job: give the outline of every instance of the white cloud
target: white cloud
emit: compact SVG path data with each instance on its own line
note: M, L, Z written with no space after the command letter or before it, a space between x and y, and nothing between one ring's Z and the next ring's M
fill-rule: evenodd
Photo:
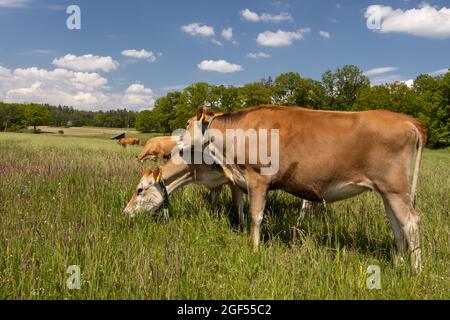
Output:
M44 6L50 10L57 11L65 11L67 9L67 5L59 4L51 4Z
M376 68L370 69L364 72L363 74L369 77L374 76L375 76L391 72L398 70L398 68L396 67L378 67L380 68Z
M216 60L218 61L210 60L203 60L199 65L198 63L198 68L204 71L213 71L221 73L229 73L238 72L243 70L241 66L239 65L230 63L224 60Z
M429 73L430 76L438 76L443 75L449 72L449 68L445 68L443 69L437 70ZM0 75L1 73L1 68L0 70Z
M288 13L283 13L277 14L275 15L266 13L258 14L254 12L249 9L245 9L239 12L242 18L243 19L247 21L256 22L274 22L291 21L293 20L292 16Z
M145 85L135 83L129 86L126 91L122 99L122 103L126 106L132 108L148 108L153 107L155 100L153 90L144 86Z
M123 50L121 53L123 56L133 58L140 59L144 59L150 62L152 62L156 61L156 57L154 53L151 51L147 51L143 49L141 50L131 49L127 49L129 50Z
M53 50L47 49L30 49L32 50L23 51L18 53L18 54L28 56L45 56L49 55L53 53Z
M215 44L219 46L223 46L223 43L220 41L214 38L210 41L214 44Z
M325 31L321 31L323 30L319 31L320 36L325 37L323 38L329 39L331 38L331 34L329 32Z
M223 29L221 33L222 37L228 41L233 41L233 30L230 26L229 28Z
M426 3L424 3L417 8L413 8L408 10L394 9L390 6L376 5L372 5L367 8L364 15L368 22L380 20L380 24L379 28L374 30L383 33L405 33L417 36L439 39L446 39L450 38L450 8L444 7L440 9L433 7Z
M408 79L410 80L407 80L399 81L404 84L410 88L412 88L414 84L414 80L412 79Z
M259 52L255 53L249 53L247 54L247 58L254 59L261 59L268 58L272 57L270 55L263 52Z
M65 68L77 71L88 71L103 70L104 72L108 72L114 70L118 68L119 64L118 62L113 60L110 56L100 57L102 56L96 56L89 54L81 56L77 56L72 54L68 54L63 57L54 59L52 63L57 66L61 68Z
M405 78L398 74L390 74L393 72L398 70L398 68L396 67L377 67L379 68L375 68L367 70L363 73L366 76L370 78L371 84L372 85L380 85L388 83L398 82L402 82Z
M12 70L0 66L0 101L22 103L28 102L47 103L53 105L65 105L74 107L85 110L90 110L109 109L119 107L125 107L139 110L139 108L152 106L154 102L154 96L151 90L139 84L132 85L127 89L125 93L113 93L108 86L108 80L96 73L84 72L77 72L59 68L52 70L41 69L36 67L26 68L19 68Z
M174 85L166 86L156 89L157 92L160 92L165 94L169 92L178 91L182 90L188 86L190 85L184 84L176 84L178 85Z
M26 6L29 2L29 0L0 0L0 7L9 8L22 8Z
M400 82L404 81L404 77L400 76L402 75L395 74L391 74L393 75L387 74L389 75L381 75L371 78L370 77L371 84L372 86L379 85L387 84L396 82Z
M290 46L294 40L300 40L304 38L304 34L310 32L310 28L305 28L292 32L279 30L275 32L268 31L258 34L257 39L256 38L257 43L263 46L279 47L286 46Z
M8 69L1 66L0 67L0 77L10 77L11 75L11 71Z
M2 77L0 77L0 100L8 102L28 102L47 103L55 105L70 105L82 108L100 106L108 101L106 94L108 81L97 73L77 72L59 68L52 70L41 69L33 67L31 68L18 68L13 71L3 68L1 70Z
M183 25L181 28L183 31L193 36L198 36L207 37L214 36L215 32L213 27L200 23L195 22L187 25Z
M12 81L33 83L37 81L57 86L59 85L62 87L66 85L71 86L79 90L85 90L92 91L98 88L104 87L108 81L97 73L77 72L58 68L50 71L45 69L40 69L35 67L27 68L26 69L20 68L15 69L12 73L13 77Z

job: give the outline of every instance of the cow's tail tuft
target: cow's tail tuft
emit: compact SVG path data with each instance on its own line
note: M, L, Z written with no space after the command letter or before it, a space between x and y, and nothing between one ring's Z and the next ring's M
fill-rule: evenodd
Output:
M417 138L416 149L417 149L415 166L414 171L411 192L412 205L415 210L416 207L417 189L419 174L423 151L427 143L427 132L428 132L427 128L423 123L416 119L414 119L413 124L417 130Z

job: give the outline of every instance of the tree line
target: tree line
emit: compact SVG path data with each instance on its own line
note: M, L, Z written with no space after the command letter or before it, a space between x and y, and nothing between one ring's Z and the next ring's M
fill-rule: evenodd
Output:
M183 91L171 92L157 100L152 110L140 112L136 118L136 129L145 132L160 132L169 133L176 129L185 127L187 121L195 112L198 105L207 105L216 111L229 112L253 106L268 104L288 106L302 106L307 108L346 111L360 111L376 109L383 109L408 114L419 118L429 129L429 147L438 148L450 146L450 72L442 76L434 77L423 74L416 78L412 88L401 82L381 85L371 86L370 81L357 66L348 65L333 71L324 72L320 81L302 77L299 73L294 72L284 73L273 79L271 77L239 87L229 86L217 86L206 83L196 83L187 87Z
M123 128L134 128L137 113L124 109L120 109L108 111L84 111L76 110L72 107L64 106L54 106L30 103L31 104L20 104L4 103L0 102L0 131L19 131L29 126L36 128L36 126L46 125L58 127L76 127L87 126L100 127Z
M420 119L429 128L429 147L438 148L450 146L450 73L435 77L424 74L418 76L411 87L401 82L371 86L370 81L357 66L347 65L332 71L331 69L322 75L321 81L306 78L295 72L284 73L273 79L269 77L256 82L246 84L241 87L208 84L203 82L193 84L180 91L170 92L156 101L152 111L132 112L125 109L105 112L79 111L69 107L56 107L37 105L22 105L0 104L0 128L7 126L25 124L30 126L47 124L57 126L71 125L115 127L133 127L142 132L170 133L176 129L185 127L188 119L194 114L199 105L208 105L215 111L230 112L253 106L268 104L291 106L302 106L307 108L346 111L359 111L375 109L383 109L412 115ZM36 109L40 109L45 116L39 117Z

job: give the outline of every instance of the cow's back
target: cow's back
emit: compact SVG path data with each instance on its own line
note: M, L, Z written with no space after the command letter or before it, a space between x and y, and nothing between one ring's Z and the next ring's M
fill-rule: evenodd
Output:
M340 112L311 110L297 107L260 107L218 117L221 121L218 128L261 129L278 129L280 138L279 149L280 160L278 173L272 177L272 185L274 189L280 186L285 190L311 200L321 200L321 196L326 188L341 181L362 181L369 180L371 174L375 174L382 170L388 170L397 159L400 166L405 164L406 159L401 159L404 149L412 149L415 145L416 134L415 119L406 115L380 110L360 112Z

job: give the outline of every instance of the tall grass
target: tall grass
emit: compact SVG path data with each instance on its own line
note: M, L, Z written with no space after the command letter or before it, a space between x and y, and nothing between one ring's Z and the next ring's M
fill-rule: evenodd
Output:
M450 150L427 151L424 156L418 194L418 209L422 214L422 240L424 271L415 277L407 264L395 259L393 235L378 195L370 193L334 204L299 221L298 214L301 204L299 199L281 192L270 193L263 228L263 245L258 253L251 252L247 234L236 230L230 222L234 211L229 191L223 192L218 203L211 206L203 200L204 189L192 186L182 189L171 196L172 218L167 222L154 215L142 215L130 223L121 213L142 174L143 166L134 161L134 156L140 149L136 147L123 149L109 140L2 133L0 139L0 299L307 299L450 299L450 170ZM382 289L370 290L366 288L367 266L380 265ZM81 269L81 290L69 290L66 286L68 265L79 265Z

